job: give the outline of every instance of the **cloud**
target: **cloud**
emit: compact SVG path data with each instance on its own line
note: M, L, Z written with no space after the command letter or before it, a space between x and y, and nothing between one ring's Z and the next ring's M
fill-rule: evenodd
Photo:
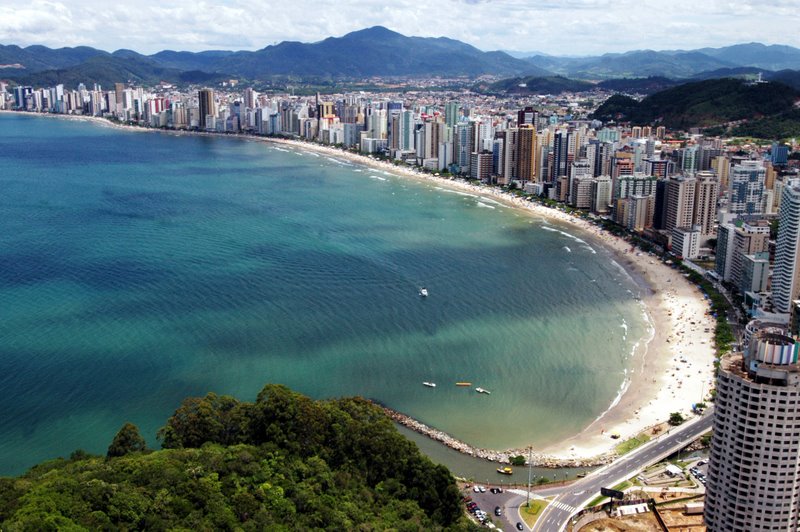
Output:
M164 49L197 51L208 49L257 49L284 40L311 42L379 24L407 35L453 37L483 49L538 50L553 54L570 55L626 51L632 49L684 49L756 41L800 46L800 36L791 23L795 20L796 0L706 0L675 0L669 4L647 0L443 0L425 3L409 0L379 3L356 0L334 0L324 3L308 0L257 2L247 0L202 1L174 0L165 5L156 0L141 0L135 3L109 3L104 0L78 0L74 1L36 0L27 3L0 0L0 43L25 45L42 44L53 47L87 45L107 50L127 48L148 54Z

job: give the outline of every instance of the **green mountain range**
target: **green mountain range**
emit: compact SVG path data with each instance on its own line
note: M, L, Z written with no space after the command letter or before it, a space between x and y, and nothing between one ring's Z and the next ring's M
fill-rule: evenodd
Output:
M359 79L371 77L445 77L493 75L519 79L516 84L529 84L532 77L550 79L532 82L531 91L555 92L546 88L566 83L555 79L559 77L595 82L608 79L662 77L677 79L730 76L736 69L749 68L748 72L763 71L766 79L779 70L800 71L800 49L787 46L768 46L758 43L742 44L720 48L663 51L643 50L588 57L558 57L541 54L522 59L500 51L486 52L454 39L409 37L380 26L376 26L313 43L286 41L255 51L233 51L219 50L192 52L166 50L148 56L129 50L119 50L113 53L86 47L52 49L42 46L0 45L0 77L28 84L38 84L57 76L86 83L109 83L96 62L101 57L109 61L109 74L130 76L111 80L150 83L161 81L182 82L181 73L189 71L188 79L214 80L233 77L248 80L266 80L289 76L300 79ZM42 75L37 75L45 71L58 71Z
M783 115L793 110L795 102L800 101L800 92L780 82L753 83L738 79L725 78L686 83L648 96L640 101L625 95L618 94L611 97L596 110L592 117L605 121L623 121L641 125L663 125L669 128L684 129L695 127L727 126L730 122L764 119Z

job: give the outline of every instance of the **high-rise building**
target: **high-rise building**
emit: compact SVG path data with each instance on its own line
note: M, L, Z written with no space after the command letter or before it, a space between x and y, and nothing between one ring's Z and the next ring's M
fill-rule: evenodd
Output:
M536 110L532 107L526 107L518 112L517 126L520 127L524 125L532 125L536 129L537 120L538 114Z
M729 178L729 212L736 214L751 215L763 214L764 210L763 198L765 188L766 168L758 161L744 161L731 168Z
M717 178L712 172L702 171L696 174L696 180L695 200L693 218L693 225L701 225L701 234L706 238L714 233L714 222L716 214L719 185Z
M535 128L531 125L526 125L518 128L517 141L518 145L517 152L517 167L516 178L524 183L530 181L536 181L536 160L535 156L537 151L537 137Z
M458 102L453 101L445 103L445 122L448 127L454 127L459 120L460 116L459 111L459 106Z
M565 130L555 132L553 139L553 158L550 172L549 173L549 182L554 182L560 175L568 175L569 163L571 162L569 158L569 146L571 133Z
M772 282L773 302L776 311L782 313L790 313L792 301L798 298L800 291L800 255L800 181L794 180L783 188L779 214L779 222Z
M201 89L198 93L199 115L199 123L198 128L201 130L209 129L210 125L207 118L216 116L215 100L213 89Z
M799 526L798 513L800 506L800 380L800 366L798 362L798 345L791 337L768 330L761 330L752 337L744 353L723 357L717 376L713 434L711 443L704 517L710 532L797 531Z
M670 232L677 227L691 227L693 223L694 206L695 202L696 179L679 176L666 180L665 200L664 213L665 216L663 229Z

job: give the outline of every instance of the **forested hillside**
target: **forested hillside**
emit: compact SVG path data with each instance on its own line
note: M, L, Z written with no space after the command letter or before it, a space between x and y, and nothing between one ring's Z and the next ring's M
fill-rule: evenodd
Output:
M397 432L382 410L362 398L314 401L279 385L267 385L253 404L218 395L187 399L159 432L164 450L148 452L134 425L126 424L110 444L108 456L99 457L76 451L71 457L40 464L21 477L0 479L0 528L4 530L111 529L184 530L372 530L469 529L459 507L459 491L446 467L435 465Z

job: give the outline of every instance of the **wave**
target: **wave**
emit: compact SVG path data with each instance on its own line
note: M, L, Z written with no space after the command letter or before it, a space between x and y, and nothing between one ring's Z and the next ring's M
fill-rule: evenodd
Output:
M473 194L464 192L440 187L436 187L436 189L440 190L447 193L457 194L457 195L476 198L480 198L480 196L476 194Z
M351 163L334 158L330 157L326 157L326 159L337 164L344 166L353 166Z
M387 180L386 178L375 175L370 175L369 178L373 179L377 179L382 181L386 181Z
M570 233L551 227L543 225L540 229L546 230L552 232L556 232L579 243L583 244L584 249L586 249L596 255L596 250L589 245L586 241Z
M571 249L567 246L563 246L563 248L566 252L571 253Z
M478 201L477 204L478 208L479 207L487 208L494 209L497 207L490 205L486 204L480 201Z

